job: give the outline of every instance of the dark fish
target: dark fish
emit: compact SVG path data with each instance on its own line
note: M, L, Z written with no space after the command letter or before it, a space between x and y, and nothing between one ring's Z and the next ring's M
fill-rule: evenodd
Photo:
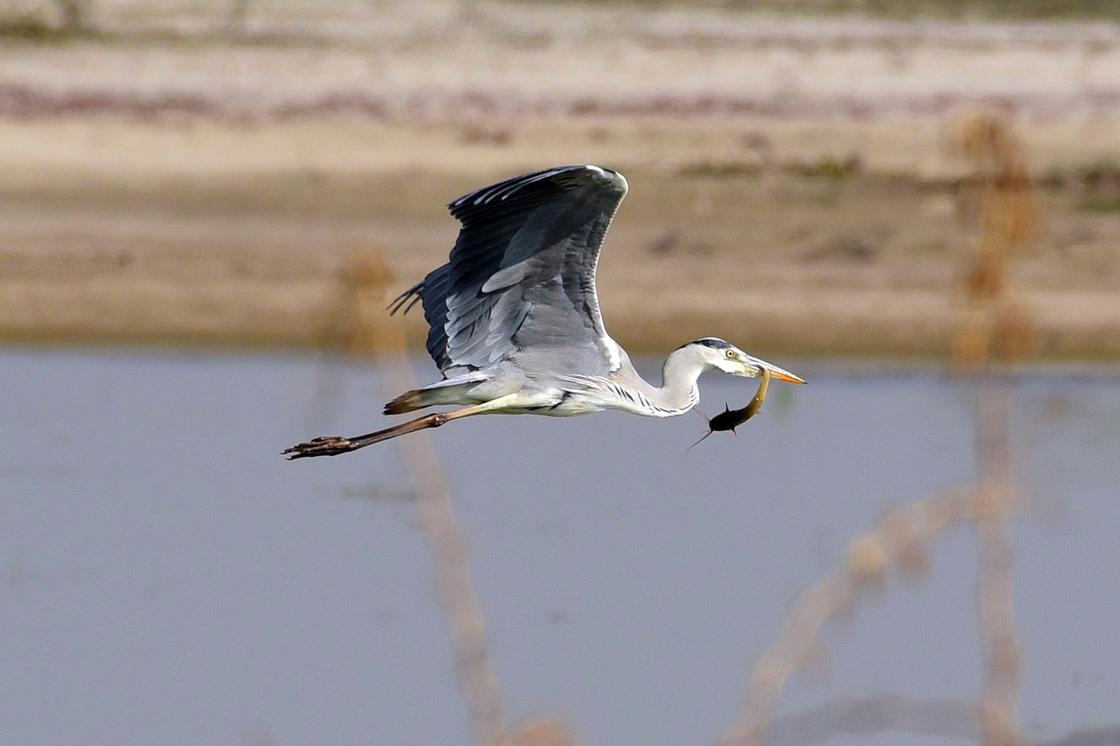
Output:
M689 447L690 450L715 432L726 431L730 430L734 434L737 428L759 412L766 397L771 377L770 371L762 368L759 387L755 395L747 405L741 409L731 410L725 402L725 411L716 415L708 420L709 432Z

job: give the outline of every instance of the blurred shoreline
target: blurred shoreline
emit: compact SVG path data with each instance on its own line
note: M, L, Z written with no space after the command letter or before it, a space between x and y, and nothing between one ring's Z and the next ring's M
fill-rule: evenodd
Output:
M660 352L696 335L721 334L763 353L944 356L956 312L956 278L972 248L975 227L963 202L970 167L948 147L955 118L976 107L997 112L1019 131L1035 178L1043 228L1012 273L1017 293L1038 324L1041 358L1120 360L1120 26L1107 23L962 23L757 15L706 8L467 3L340 3L315 11L296 5L252 6L238 33L221 34L224 3L158 18L124 14L125 2L97 4L97 33L54 42L5 39L0 72L0 338L23 341L88 341L315 347L331 334L350 272L373 256L387 263L384 291L393 294L445 260L457 228L442 205L489 180L556 163L597 162L625 172L632 189L606 242L599 274L604 310L612 334L633 351ZM422 318L409 316L410 339L422 340Z

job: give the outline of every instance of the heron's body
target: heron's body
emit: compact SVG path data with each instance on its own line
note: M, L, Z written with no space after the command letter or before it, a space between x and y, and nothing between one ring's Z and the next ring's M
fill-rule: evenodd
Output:
M319 438L285 451L294 458L342 453L409 432L474 414L495 413L573 416L612 408L650 417L669 417L686 413L699 402L698 378L707 369L751 377L768 368L777 379L802 383L798 377L751 356L718 338L703 338L683 345L666 358L660 386L647 382L637 373L625 351L607 334L599 308L595 280L601 243L628 188L621 174L593 165L559 167L516 177L466 195L448 206L463 227L447 262L400 295L391 307L394 313L421 301L429 329L427 349L444 376L439 382L403 394L386 405L386 414L398 414L441 405L461 405L462 409L428 416L358 438Z
M554 366L558 356L551 350L519 352L490 369L484 376L469 373L465 382L453 377L407 394L386 405L387 413L398 413L438 404L481 404L506 396L503 413L530 413L551 416L572 416L613 409L651 417L671 417L687 412L699 402L698 378L705 371L705 364L691 350L680 348L666 361L662 386L653 386L639 375L624 350L618 348L617 368L598 374L589 374L559 369L542 376L533 374L541 357Z

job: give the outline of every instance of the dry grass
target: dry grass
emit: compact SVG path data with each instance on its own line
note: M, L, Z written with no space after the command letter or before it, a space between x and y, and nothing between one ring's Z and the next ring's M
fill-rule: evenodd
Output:
M231 30L232 1L98 0L86 19L96 32L64 41L6 38L0 72L0 339L310 345L329 315L335 273L353 249L377 241L401 279L417 278L444 259L455 228L440 205L487 180L554 163L599 162L625 171L633 187L605 251L600 286L611 331L635 351L663 352L694 331L746 340L761 353L946 355L957 318L950 294L953 250L965 240L952 195L969 166L941 146L944 118L978 101L1009 113L1022 130L1049 188L1037 196L1051 227L1014 271L1023 295L1034 307L1040 355L1120 359L1120 268L1114 160L1120 105L1120 32L1108 24L911 23L758 15L717 7L428 1L248 2ZM55 3L20 0L1 11L59 27ZM649 297L661 299L650 324Z

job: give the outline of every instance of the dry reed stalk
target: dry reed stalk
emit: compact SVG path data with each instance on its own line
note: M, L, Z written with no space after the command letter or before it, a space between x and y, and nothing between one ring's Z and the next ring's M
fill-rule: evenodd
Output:
M978 226L973 261L960 276L961 304L951 348L952 362L958 370L984 370L994 358L1009 360L1025 357L1034 348L1036 333L1032 321L1017 298L1010 277L1010 261L1022 253L1038 227L1038 211L1031 190L1032 183L1021 144L1010 128L997 114L974 112L960 116L951 126L952 145L971 161L975 169L975 178L971 181L980 191L975 194L970 187L961 187L962 213L974 213Z
M976 528L978 555L977 603L985 660L984 686L980 702L981 733L987 746L1014 746L1022 742L1017 716L1020 658L1014 615L1013 562L1009 525L1013 502L1010 432L1010 391L1007 384L984 378L980 390L977 411L978 487L966 491L928 497L890 511L877 527L851 541L846 561L801 593L776 640L755 663L745 701L721 743L751 746L760 744L787 678L811 656L822 625L854 601L861 586L882 582L886 569L893 563L904 569L925 567L924 544L954 523L970 519ZM958 370L986 371L993 357L1008 361L1020 358L1034 346L1034 331L1028 315L1014 300L1009 275L1010 259L1021 251L1036 228L1037 218L1022 146L1000 117L978 112L961 118L953 129L954 144L975 163L981 186L979 198L979 226L975 261L962 277L964 304L952 345L952 361ZM942 520L922 520L923 514L936 508Z
M503 719L501 698L488 656L485 619L471 580L467 544L455 517L439 463L426 434L417 433L397 443L417 494L421 530L431 548L435 561L440 600L449 624L455 655L455 667L470 709L474 742L480 746L497 744L505 729ZM396 391L415 388L403 349L403 335L398 332L394 340L398 351L389 356L387 383Z
M485 618L473 587L466 539L456 520L440 463L425 432L396 440L416 494L421 528L435 560L440 602L448 621L455 657L455 668L470 711L474 743L478 746L569 746L575 741L565 725L559 720L536 717L508 731L505 727L500 694L488 655ZM392 281L392 273L376 246L354 254L341 271L339 300L330 326L324 336L329 348L340 349L352 357L378 357L386 373L383 383L386 399L417 386L408 364L406 342L401 323L386 322L385 290Z
M977 240L975 262L963 277L965 323L959 326L953 345L953 361L958 370L986 371L995 358L1009 363L1026 355L1034 345L1034 332L1028 314L1015 302L1009 274L1011 257L1021 253L1037 227L1037 212L1030 191L1031 181L1025 161L1024 149L1008 125L998 116L980 112L961 117L954 130L954 145L974 163L982 190L979 205L980 236ZM978 560L977 604L985 661L984 685L980 705L983 742L989 746L1012 746L1024 742L1018 724L1017 702L1020 679L1020 651L1014 613L1013 560L1009 523L1015 502L1010 435L1010 385L987 376L981 382L977 405L977 457L980 485L975 512Z
M1020 651L1014 614L1013 559L1009 525L1014 506L1015 495L1013 485L1010 434L1010 385L1005 381L986 379L981 383L977 408L977 454L980 488L977 492L974 521L977 540L978 565L977 590L978 617L985 660L984 684L980 705L982 733L987 746L1012 746L1023 742L1018 725L1017 703L1020 678Z
M383 351L384 294L395 278L378 245L371 244L351 253L336 275L337 289L332 308L319 335L319 347L326 359L333 355L343 355L357 359L370 358ZM337 404L337 394L341 387L340 374L333 366L323 365L316 379L316 386L309 411L320 417L332 412ZM315 429L309 421L307 429Z
M972 490L961 490L932 495L889 510L874 527L853 539L844 558L799 596L773 644L759 657L752 671L746 696L733 722L721 738L721 746L757 746L761 743L780 695L792 673L809 659L816 648L821 629L831 619L850 608L858 600L860 590L883 584L888 568L895 566L909 574L924 571L927 544L952 526L972 518L977 500Z
M1013 561L1009 524L1013 500L1011 485L1004 482L990 482L978 491L975 523L978 557L977 603L985 661L984 685L981 701L981 711L984 741L989 746L1013 746L1023 742L1018 723L1017 703L1020 679L1020 648L1016 630L1014 608Z
M500 695L488 656L485 618L471 579L467 542L456 520L440 464L426 433L416 433L396 441L416 494L421 530L431 549L435 562L440 603L448 622L455 655L455 668L470 711L474 743L479 746L507 743ZM339 345L350 355L378 354L386 374L383 379L386 398L417 386L407 361L407 350L402 324L384 322L385 290L392 276L376 248L354 256L343 272L336 332Z

